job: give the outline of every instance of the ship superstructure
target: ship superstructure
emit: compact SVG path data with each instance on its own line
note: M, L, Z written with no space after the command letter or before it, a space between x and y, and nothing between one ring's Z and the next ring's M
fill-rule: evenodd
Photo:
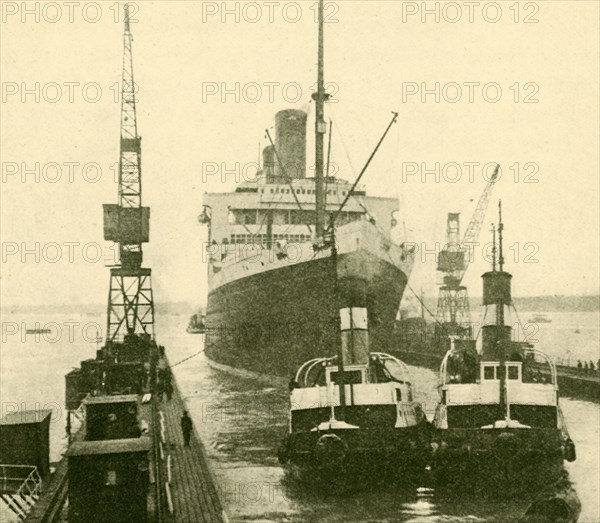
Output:
M264 250L284 249L286 244L311 244L317 239L316 226L317 213L315 205L317 178L306 176L306 132L307 114L300 110L289 109L278 112L275 118L276 132L275 146L269 146L263 150L263 166L254 180L241 183L234 192L209 193L204 196L204 212L199 218L202 223L210 223L208 252L213 262L236 260L233 255L249 255L252 247L259 247ZM370 221L384 237L389 237L398 207L398 199L368 197L365 188L360 186L352 191L352 196L336 221L338 226L362 220ZM325 177L326 192L325 213L335 213L353 187L347 180Z

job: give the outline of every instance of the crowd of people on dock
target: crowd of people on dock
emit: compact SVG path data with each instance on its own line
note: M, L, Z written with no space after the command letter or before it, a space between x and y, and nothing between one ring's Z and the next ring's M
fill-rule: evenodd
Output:
M585 374L593 374L600 371L600 359L597 363L595 366L593 361L591 360L588 362L583 362L580 360L578 360L577 365L577 370Z

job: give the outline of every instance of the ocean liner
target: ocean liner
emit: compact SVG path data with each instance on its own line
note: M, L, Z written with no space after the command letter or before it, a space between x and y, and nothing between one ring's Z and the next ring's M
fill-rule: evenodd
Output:
M397 226L398 198L369 197L357 178L354 183L326 175L328 163L324 158L324 142L328 130L325 121L325 103L329 97L324 88L322 4L320 8L318 74L317 91L313 96L315 107L315 177L306 176L306 142L307 112L288 108L275 115L275 139L263 151L263 165L255 180L242 182L233 192L205 194L200 222L208 225L208 281L206 355L216 362L266 373L290 374L308 359L335 355L339 341L339 309L353 306L357 287L365 286L372 340L382 352L392 343L391 330L413 264L414 254L408 246L392 241L392 229ZM331 263L331 246L325 241L328 224L335 227L338 255L335 263ZM385 133L362 172L362 176L383 140ZM396 114L385 132L396 120Z

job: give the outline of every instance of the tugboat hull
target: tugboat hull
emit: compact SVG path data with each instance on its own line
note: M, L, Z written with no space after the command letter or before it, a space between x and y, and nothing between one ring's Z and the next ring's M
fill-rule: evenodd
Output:
M286 469L300 479L318 479L324 481L343 478L347 483L383 480L394 480L404 482L418 482L423 475L428 458L428 424L421 424L416 426L399 429L339 430L317 431L294 433L287 436L279 452L279 459Z
M516 493L521 489L543 486L559 479L563 473L563 460L568 457L567 444L561 431L556 429L530 429L447 429L435 431L431 445L432 451L431 464L433 477L436 485L448 488L463 486L467 484L473 488L505 494L511 492Z

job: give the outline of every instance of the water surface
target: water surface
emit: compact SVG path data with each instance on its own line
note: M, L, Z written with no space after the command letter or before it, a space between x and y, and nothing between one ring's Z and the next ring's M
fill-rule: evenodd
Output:
M286 430L287 416L287 387L281 381L234 375L213 368L202 354L174 367L174 371L193 418L207 450L230 521L277 522L315 521L338 522L405 521L410 522L515 522L526 508L529 496L525 492L521 500L483 499L468 494L444 498L428 487L405 489L391 484L349 492L326 491L306 488L288 480L277 462L276 450ZM54 322L61 327L61 336L54 341L41 337L15 335L7 337L0 354L0 398L3 415L12 410L50 408L54 413L51 429L51 461L58 460L66 448L64 407L64 374L84 360L95 356L94 325L104 325L102 316L81 315L25 316L2 318L31 326L37 321L43 324ZM565 466L582 502L581 522L596 523L600 520L599 493L600 448L600 405L591 402L562 398L561 403L571 435L577 446L578 460ZM540 325L538 347L557 357L565 356L569 350L572 358L598 359L598 313L549 313L552 323ZM157 329L158 341L167 347L172 364L190 356L202 349L202 336L186 334L187 316L166 316L158 319ZM413 382L418 384L417 394L425 404L430 416L437 400L437 377L433 371L413 367ZM1 522L14 521L3 506L0 512Z

